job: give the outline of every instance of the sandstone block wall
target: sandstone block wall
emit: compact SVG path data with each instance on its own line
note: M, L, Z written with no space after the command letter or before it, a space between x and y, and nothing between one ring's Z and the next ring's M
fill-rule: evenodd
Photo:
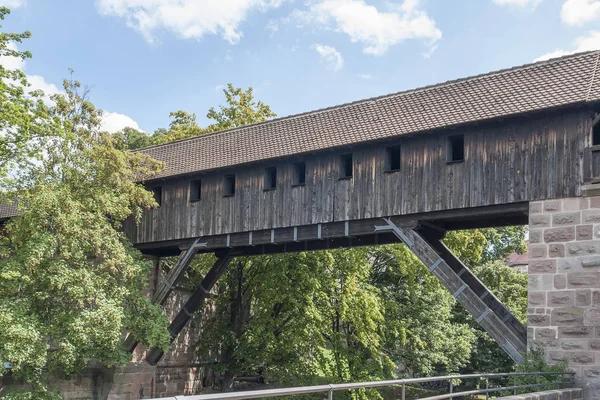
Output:
M600 197L582 198L578 197L530 203L529 228L529 282L528 305L528 348L544 348L548 362L568 361L570 366L576 373L577 386L584 387L587 399L600 399Z

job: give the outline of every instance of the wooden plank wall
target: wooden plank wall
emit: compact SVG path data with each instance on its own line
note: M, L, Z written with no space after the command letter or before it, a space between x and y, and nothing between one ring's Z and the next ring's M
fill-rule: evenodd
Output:
M140 225L126 224L126 231L135 243L150 242L281 227L482 206L579 195L580 186L585 175L592 175L584 160L590 158L586 151L591 123L590 110L579 110L529 118L523 117L461 130L457 129L443 133L421 134L384 143L372 144L335 151L326 151L301 158L306 162L306 185L292 187L293 165L299 158L246 166L161 182L163 199L161 208L146 211ZM465 134L465 162L447 163L447 136ZM396 172L385 172L385 148L399 144L401 148L401 170ZM353 179L340 179L340 154L353 152L354 174ZM263 191L264 167L277 165L277 189ZM236 195L231 197L223 197L223 176L228 173L236 173ZM202 199L197 202L189 202L189 181L202 178Z

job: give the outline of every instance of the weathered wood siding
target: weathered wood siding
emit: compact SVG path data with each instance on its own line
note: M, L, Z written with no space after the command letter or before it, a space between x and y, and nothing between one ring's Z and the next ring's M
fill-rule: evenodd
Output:
M364 145L337 151L326 151L301 158L306 162L306 185L293 187L293 164L298 158L211 172L162 182L163 199L161 208L146 211L139 226L127 225L126 232L137 243L319 223L501 204L542 199L578 196L584 177L591 175L590 146L591 111L580 110L528 118L523 117L495 123L438 133L416 135L389 142ZM447 136L464 134L465 162L447 163ZM401 148L401 170L394 172L385 172L386 147L400 144ZM340 179L340 154L353 152L354 174L352 179ZM263 190L264 167L277 165L277 186L275 190ZM236 173L236 194L231 197L223 197L223 176L228 173ZM197 202L189 202L190 180L202 178L202 199Z

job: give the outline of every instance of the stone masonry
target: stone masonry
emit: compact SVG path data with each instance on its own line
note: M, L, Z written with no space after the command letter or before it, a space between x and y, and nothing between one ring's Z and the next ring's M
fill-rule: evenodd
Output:
M547 359L551 363L566 360L576 373L577 386L584 388L586 399L600 399L600 197L582 198L578 197L530 203L529 228L529 281L528 304L528 348L544 348Z

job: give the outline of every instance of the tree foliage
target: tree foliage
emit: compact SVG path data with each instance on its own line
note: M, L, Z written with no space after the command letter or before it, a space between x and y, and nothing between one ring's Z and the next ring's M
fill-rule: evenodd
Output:
M21 112L10 116L0 113L0 125L9 139L23 145L0 153L0 164L16 169L17 180L5 174L3 188L19 198L22 214L7 223L0 247L0 334L0 376L9 373L31 385L30 392L11 395L15 398L52 398L55 394L48 383L58 378L66 378L96 361L108 366L126 363L131 356L122 345L123 332L128 331L143 343L166 348L169 342L166 316L143 295L150 266L131 245L122 232L121 223L130 216L138 217L142 209L155 206L153 197L139 182L157 172L162 165L142 154L123 150L118 138L100 130L101 111L95 108L78 81L64 80L64 92L51 96L51 106L45 107L37 98L43 94L26 94L26 76L16 72L3 77L0 98ZM0 43L1 53L26 57L25 53L8 53L10 41L2 39ZM3 144L3 148L11 148L7 139ZM10 82L13 77L20 77L19 82Z
M127 128L117 134L124 139L127 148L132 149L161 144L242 126L265 121L276 116L269 106L254 98L253 88L244 89L234 87L230 82L223 91L226 103L217 109L211 107L206 116L211 122L207 127L201 127L197 121L196 114L181 110L170 112L171 122L168 129L161 128L157 130L150 136L131 128Z

